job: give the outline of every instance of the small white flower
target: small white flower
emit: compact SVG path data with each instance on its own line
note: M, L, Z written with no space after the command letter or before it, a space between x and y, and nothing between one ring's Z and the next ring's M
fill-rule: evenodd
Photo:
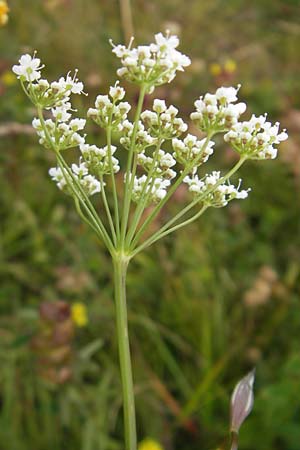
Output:
M36 118L34 118L32 122L32 124L33 128L38 129L42 129L41 123L40 119Z
M120 102L115 108L115 114L118 115L122 116L122 119L125 115L126 117L128 113L131 109L131 105L127 102Z
M221 87L217 89L216 94L216 98L221 102L228 103L232 103L236 101L237 99L237 93L240 87L239 85L238 88L230 87Z
M73 94L82 94L83 92L84 87L83 83L78 80L75 76L72 79L68 74L66 80L66 85L68 89L70 89ZM77 71L75 74L76 75Z
M67 175L66 172L64 175L61 169L57 167L54 167L49 169L49 174L52 180L56 183L58 188L61 190L63 190L67 185L66 179Z
M41 62L39 58L32 57L31 55L27 54L21 56L19 60L20 65L14 65L12 69L14 73L18 76L18 78L22 79L28 82L32 82L39 79L41 76L40 70L44 67L40 65Z
M86 163L81 163L78 165L73 163L71 167L74 174L75 174L80 177L84 177L83 176L88 174L88 169L86 165Z
M89 108L87 112L87 117L91 118L95 120L98 116L98 109L93 108Z
M101 109L108 106L111 106L112 104L108 96L109 95L98 95L96 98L95 104L96 108Z
M88 195L90 196L100 192L101 190L101 186L100 182L93 176L91 175L87 175L81 179L80 182L82 186Z
M153 103L153 111L155 111L157 113L161 114L161 113L166 111L166 108L167 110L166 104L164 100L156 99L155 99Z
M71 94L69 93L78 94L82 94L83 92L84 87L83 83L78 80L76 76L77 72L76 70L73 79L68 73L66 77L67 78L61 77L60 77L58 81L55 81L50 84L51 88L54 92L68 96Z
M85 138L79 134L75 132L72 136L72 141L74 144L74 146L81 145L85 143Z
M160 151L161 153L160 162L160 166L163 168L169 168L173 167L176 163L176 161L172 156L170 153L166 153L162 151Z
M125 90L121 87L119 86L119 82L116 82L114 86L111 86L109 90L109 94L114 101L119 101L123 99L125 95Z
M48 89L50 86L49 82L45 79L39 79L37 83L38 83L39 86L45 89Z
M67 111L71 108L71 104L68 102L66 103L65 103L52 109L51 111L54 117L60 122L66 122L70 119L71 115L72 114Z
M83 130L86 124L86 120L84 119L76 118L71 120L69 125L72 130L75 131Z
M168 31L166 36L165 36L161 33L159 33L155 35L156 47L151 47L155 49L155 51L160 50L158 51L164 52L167 50L171 51L176 48L177 48L179 44L179 40L177 36L173 35L170 35Z
M126 46L119 44L121 45L114 46L112 51L118 58L122 58L127 54L128 50ZM112 41L110 41L112 45Z
M96 155L101 157L102 159L107 154L106 150L105 150L102 148L100 148L95 145L90 145L85 143L81 143L79 147L82 154L86 156L91 155Z

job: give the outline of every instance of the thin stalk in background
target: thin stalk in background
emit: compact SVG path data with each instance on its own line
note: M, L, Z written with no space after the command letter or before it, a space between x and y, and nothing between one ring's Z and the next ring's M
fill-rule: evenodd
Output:
M132 14L131 1L129 0L119 0L120 2L120 9L122 26L124 37L125 43L129 43L134 34L133 27L133 21Z

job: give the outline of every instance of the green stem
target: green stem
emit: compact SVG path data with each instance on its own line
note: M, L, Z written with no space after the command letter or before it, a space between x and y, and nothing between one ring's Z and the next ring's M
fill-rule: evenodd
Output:
M135 143L138 126L139 118L142 110L143 104L144 99L147 87L146 85L142 85L141 88L137 107L135 116L133 132L132 131L131 144L128 156L127 163L125 179L125 189L123 211L121 227L121 243L124 244L125 240L130 208L132 190L133 186L134 180L133 174L131 174L131 170L133 155L135 148ZM132 175L130 180L130 174Z
M105 228L95 210L87 195L82 187L78 181L74 176L68 165L51 139L47 128L45 122L42 109L38 104L37 109L38 115L46 137L48 143L55 153L57 158L58 163L61 168L64 174L64 168L69 176L72 183L68 181L68 177L66 177L66 182L69 184L72 191L78 198L80 202L94 223L96 228L99 229L101 236L111 254L113 250L113 245L109 236Z
M187 173L183 172L183 174L177 179L168 192L164 199L159 202L153 210L151 214L147 217L145 221L140 228L137 233L134 239L133 239L131 247L134 248L137 243L138 243L139 239L144 233L148 227L152 222L163 207L165 204L177 189L179 185L180 185Z
M148 172L147 177L142 190L140 199L136 208L128 233L126 240L126 247L129 247L140 220L145 209L148 201L151 195L151 193L155 180L154 172L155 172L159 148L161 147L162 139L159 139L156 145L156 147L153 153L153 160ZM152 177L151 185L148 184ZM148 192L146 191L148 187Z
M137 446L136 428L135 407L133 382L131 362L128 329L126 298L126 274L129 261L129 257L123 254L118 254L113 258L114 274L115 298L116 318L119 356L121 375L123 398L124 429L125 435L125 450L136 450Z
M96 226L100 231L103 240L111 254L114 249L113 244L102 222L98 216L94 208L80 184L76 179L73 174L66 162L59 152L56 152L57 160L58 164L64 174L64 169L70 178L70 180L65 176L66 181L74 194L79 200L82 205Z
M77 196L74 195L74 199L75 205L76 210L81 219L91 227L99 237L99 238L103 239L103 236L96 227L84 214L81 208L80 203L80 202Z
M110 125L107 129L107 144L109 160L111 177L114 207L115 222L116 230L116 235L118 241L120 234L120 227L119 210L118 199L116 185L115 177L113 169L112 157L111 144L111 123L112 117L110 117L109 122L110 120Z
M198 212L188 219L178 224L171 228L169 228L164 231L160 230L148 239L138 247L132 252L132 256L134 256L144 249L148 247L157 241L171 233L193 222L199 218L205 211L208 207L207 205L204 205Z
M114 225L111 214L109 206L107 200L105 188L105 184L103 180L103 175L101 174L99 174L99 178L101 187L101 193L104 206L106 212L110 227L111 233L113 240L115 246L117 243L116 233L115 230Z

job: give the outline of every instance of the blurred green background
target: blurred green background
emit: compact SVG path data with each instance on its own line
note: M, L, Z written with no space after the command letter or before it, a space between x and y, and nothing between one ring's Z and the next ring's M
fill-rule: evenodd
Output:
M229 397L235 383L255 365L257 369L254 411L242 428L240 448L246 450L298 450L300 439L300 314L299 309L300 279L300 209L299 194L300 172L300 0L294 0L163 0L132 0L133 28L137 43L150 43L155 33L168 28L181 37L181 50L192 58L192 66L169 86L158 89L154 95L180 107L183 117L187 119L198 96L219 86L242 84L240 96L256 114L265 112L288 128L290 139L283 145L276 161L247 164L241 172L245 187L252 186L250 198L219 210L211 210L198 222L164 240L136 258L129 271L128 291L130 311L129 316L135 379L139 438L152 437L167 450L219 450L228 448ZM122 450L122 423L119 374L115 331L111 265L107 255L90 230L80 222L69 199L58 191L46 173L54 159L40 147L30 125L34 112L9 69L22 53L36 51L46 65L45 74L54 79L76 67L89 95L77 104L80 114L115 81L118 63L111 53L109 37L119 44L131 31L128 21L122 21L119 2L115 0L10 0L9 22L0 28L0 388L0 450ZM224 169L232 164L233 154L221 146L210 166ZM96 142L104 140L101 132L89 125ZM136 102L136 90L128 85L129 98ZM63 301L53 313L49 302ZM53 315L50 328L43 318Z

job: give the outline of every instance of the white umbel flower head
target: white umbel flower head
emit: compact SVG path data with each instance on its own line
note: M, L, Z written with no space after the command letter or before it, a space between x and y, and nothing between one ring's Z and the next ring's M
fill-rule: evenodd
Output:
M90 173L97 175L102 174L102 175L119 172L120 168L119 161L116 157L113 156L117 148L113 146L100 148L95 145L91 145L83 143L80 147L81 154Z
M97 95L95 103L95 108L89 108L87 116L96 122L100 127L105 128L109 127L116 131L120 131L123 127L123 123L127 121L127 116L132 106L127 102L121 102L125 95L125 90L120 86L118 80L113 87L112 85L109 90L109 95Z
M61 167L54 167L49 170L49 174L52 180L56 183L58 188L71 195L74 195L72 188L70 187L74 182L72 177L77 180L88 196L93 195L101 191L101 185L99 181L92 175L88 173L88 169L86 164L80 161L78 166L76 163L71 165L72 176L66 170L62 171Z
M214 151L213 146L215 145L214 141L208 141L205 139L200 140L195 136L191 134L187 134L185 138L182 140L176 138L172 140L172 144L174 151L174 156L176 160L185 166L190 166L194 170L199 166L207 161Z
M241 182L240 179L237 187L232 184L222 182L221 177L221 171L214 171L210 174L207 174L203 179L199 179L198 175L194 174L191 176L186 176L183 181L189 186L189 191L195 195L201 201L208 206L216 207L217 208L226 206L232 199L244 199L248 197L249 190L240 190Z
M287 139L288 137L286 130L280 132L279 128L280 124L277 121L273 126L271 122L266 121L266 115L264 115L257 117L254 114L249 121L240 122L233 126L231 130L224 135L225 142L230 143L236 151L250 159L274 159L277 155L277 150L276 146Z
M139 177L135 176L134 178L133 191L133 195L132 197L133 201L138 203L140 199L143 192L148 195L148 204L157 203L164 198L167 194L167 189L171 184L169 180L158 177L154 177L149 179L145 174Z
M178 37L171 35L167 30L166 35L159 33L155 35L155 42L147 46L139 46L132 49L132 39L128 47L121 45L113 45L113 53L121 60L122 66L117 72L119 76L139 85L147 83L149 92L153 91L154 87L172 81L175 76L177 71L183 71L185 67L189 66L191 62L189 58L177 50L179 43Z
M177 117L178 110L175 106L171 105L168 108L164 100L155 99L153 103L153 111L146 110L141 114L141 118L144 125L147 131L152 137L167 140L172 139L178 137L187 130L188 126L181 118Z
M240 88L239 84L237 88L231 87L221 87L217 89L215 94L208 93L196 100L195 103L196 111L192 113L190 117L196 126L203 131L208 132L212 131L214 132L227 131L231 129L233 125L237 123L240 115L244 113L246 109L246 104L242 102L238 103L234 103L238 100L237 94Z

